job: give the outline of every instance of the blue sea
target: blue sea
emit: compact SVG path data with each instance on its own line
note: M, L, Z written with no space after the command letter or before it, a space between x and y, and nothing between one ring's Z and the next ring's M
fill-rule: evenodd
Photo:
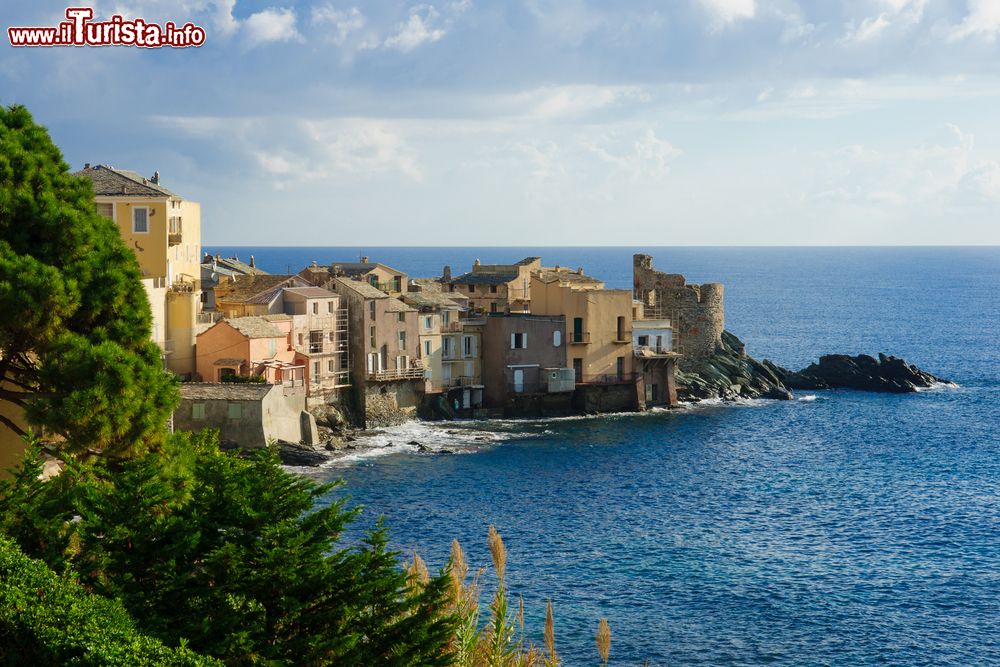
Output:
M489 264L539 254L547 265L581 266L613 287L631 287L632 253L648 252L658 269L685 274L690 282L725 282L727 328L742 338L751 354L797 370L824 353L891 353L960 385L907 395L884 395L845 391L798 392L794 401L698 405L681 410L548 421L488 421L407 425L372 435L383 448L308 474L320 479L345 479L344 493L365 509L352 538L384 514L398 550L419 552L433 568L445 565L452 538L460 539L473 566L487 565L486 528L495 524L508 546L508 587L524 598L528 638L540 643L546 598L554 604L557 646L567 665L597 664L594 635L602 616L612 624L611 665L695 665L979 665L1000 663L1000 248L607 248L365 248L363 254L417 276L438 276L444 264L465 272L476 257ZM310 261L356 260L358 248L219 248L208 251L239 255L272 272L297 271ZM459 452L451 456L417 453L410 440Z

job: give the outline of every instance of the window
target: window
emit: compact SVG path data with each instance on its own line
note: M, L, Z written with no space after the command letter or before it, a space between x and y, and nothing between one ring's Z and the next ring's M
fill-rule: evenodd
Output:
M442 314L442 323L445 325L449 324L450 320L450 316L451 312L449 311L443 311Z
M494 313L498 312L497 302L491 302L490 305L490 313Z
M377 348L376 337L376 327L371 325L370 330L370 348Z
M149 211L148 207L134 207L132 211L133 225L133 233L149 233L149 228L148 223Z
M319 310L319 306L318 302L313 302L312 305L312 311L314 315L318 315Z
M374 300L369 301L369 316L372 321L376 318L376 304Z
M277 345L276 340L272 338L268 340L268 351L269 357L275 357L277 349Z
M498 291L498 287L495 285L491 285L490 290L490 292L496 294Z
M476 355L476 349L475 338L472 336L463 336L463 353L465 357L472 357Z
M405 322L405 312L398 312L397 314L397 318L398 322Z
M114 207L113 203L96 203L97 210L100 215L109 219L113 219L113 215Z
M582 358L573 358L573 365L575 377L575 382L579 383L583 382L583 371Z
M649 335L641 335L637 337L637 344L642 347L647 347L649 344Z
M468 288L469 293L474 293L475 291L475 286L469 283Z
M430 356L431 354L431 342L430 340L426 340L425 342L424 340L424 352L425 356Z
M621 341L625 339L625 318L622 316L618 316L616 323L616 340Z
M399 331L398 334L399 348L404 351L406 347L406 331Z
M300 347L304 345L304 334L299 332L298 337L298 346L301 346Z
M370 285L377 287L378 285L378 279L376 275L374 274L370 274L368 280Z
M310 343L309 348L310 353L323 353L323 343L324 333L320 330L315 331L310 331L309 338Z
M561 344L561 330L554 330L553 333L553 347L559 347Z
M583 323L583 318L577 317L573 319L573 334L572 341L577 343L584 342Z
M453 337L444 337L442 340L442 354L444 358L451 358L453 350Z
M402 277L397 275L393 277L392 288L394 292L401 292L401 283Z
M339 365L342 372L348 370L348 359L346 355L340 355L340 361Z
M204 420L206 416L205 403L193 403L192 406L192 420Z
M312 383L319 383L320 365L320 361L313 361L313 372Z
M617 376L620 381L624 376L625 358L621 356L617 357L616 364L616 370Z
M336 365L335 360L331 359L329 360L328 361L328 372L333 374L336 370Z
M431 329L432 327L432 316L426 316L424 319L424 325L425 329Z
M228 419L241 419L243 415L243 407L241 403L234 402L230 402L228 405Z
M511 349L526 349L527 345L527 337L526 333L511 333Z
M327 301L327 310L328 314L333 314L334 312L334 305L333 301Z

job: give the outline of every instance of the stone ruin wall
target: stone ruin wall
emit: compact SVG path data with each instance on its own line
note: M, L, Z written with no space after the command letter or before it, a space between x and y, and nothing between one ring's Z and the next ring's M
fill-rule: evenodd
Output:
M637 253L634 257L634 297L645 304L646 317L669 318L673 327L677 343L677 351L683 355L678 364L683 369L690 366L693 361L711 355L720 343L724 325L723 287L722 283L707 283L700 285L687 284L681 274L670 274L655 270L652 265L652 256Z

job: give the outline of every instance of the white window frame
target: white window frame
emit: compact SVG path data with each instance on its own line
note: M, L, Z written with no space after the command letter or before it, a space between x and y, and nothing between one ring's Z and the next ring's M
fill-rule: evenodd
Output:
M108 219L112 221L116 221L116 206L114 202L95 202L99 206L111 206L111 215ZM100 212L99 210L99 216L106 217Z
M132 209L132 232L135 234L150 234L150 207L146 206L134 206ZM139 231L136 227L136 212L139 210L144 210L146 214L145 223L146 227L145 231Z

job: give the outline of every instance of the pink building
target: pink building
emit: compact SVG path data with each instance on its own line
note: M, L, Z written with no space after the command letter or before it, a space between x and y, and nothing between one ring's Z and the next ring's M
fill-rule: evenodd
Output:
M239 317L220 321L197 336L196 371L203 382L221 382L230 376L261 375L267 383L304 386L307 379L307 366L302 355L297 353L292 343L292 316L279 314L272 315Z

